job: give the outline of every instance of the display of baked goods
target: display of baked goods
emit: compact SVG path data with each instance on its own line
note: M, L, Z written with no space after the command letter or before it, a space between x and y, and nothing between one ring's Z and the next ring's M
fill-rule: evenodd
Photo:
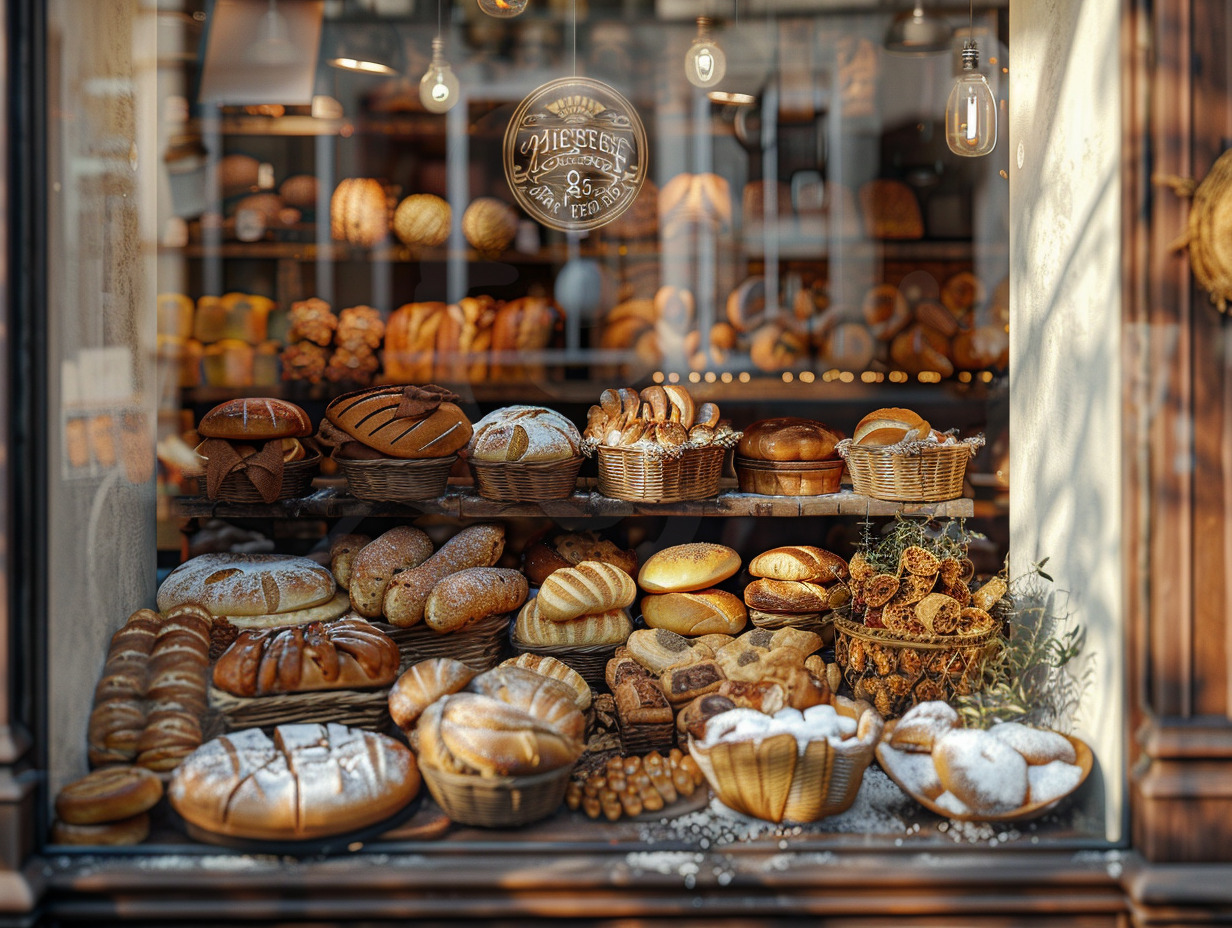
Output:
M195 451L204 459L207 495L214 500L224 493L224 481L232 475L267 503L284 496L285 465L295 462L309 461L317 456L315 450L310 452L299 439L312 435L312 423L303 409L287 401L270 397L234 399L214 407L198 423L197 430L203 439Z
M671 748L666 755L653 751L643 756L614 756L608 759L602 772L576 776L570 782L564 801L571 811L581 811L591 819L604 818L609 821L635 817L647 813L665 814L665 809L682 798L691 797L705 782L704 776L693 759L678 748Z
M209 833L258 840L304 840L355 831L390 818L417 796L421 781L415 757L408 748L388 736L339 725L296 724L276 726L271 737L258 728L225 734L201 746L177 769L166 792L172 806L186 822Z
M888 775L906 792L931 811L950 818L967 821L1023 821L1043 815L1080 786L1090 772L1093 757L1084 742L1055 731L1033 727L1017 722L1001 722L986 730L961 728L954 710L941 701L918 704L888 729L877 748L877 759Z

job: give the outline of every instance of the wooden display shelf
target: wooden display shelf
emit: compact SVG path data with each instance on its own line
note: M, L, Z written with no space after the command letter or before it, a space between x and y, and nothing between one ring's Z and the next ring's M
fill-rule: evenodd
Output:
M974 514L974 502L967 497L938 503L899 503L871 499L846 490L836 494L811 497L767 496L737 492L731 479L716 498L662 504L632 502L607 498L593 490L593 478L579 480L580 489L566 499L537 502L497 502L477 496L469 484L454 485L442 497L411 503L371 502L354 498L337 485L322 486L309 496L267 504L244 504L215 501L202 497L179 497L174 504L175 515L186 517L309 519L384 517L411 517L426 514L475 519L546 517L561 519L644 516L742 517L854 516L885 517L897 514L966 519Z

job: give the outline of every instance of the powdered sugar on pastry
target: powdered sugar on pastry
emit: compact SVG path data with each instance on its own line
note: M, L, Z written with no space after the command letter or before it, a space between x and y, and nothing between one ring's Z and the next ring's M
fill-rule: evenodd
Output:
M1024 805L1027 792L1027 765L1021 754L984 730L953 729L936 740L932 754L942 785L977 814L997 814L1011 811Z
M1076 763L1076 753L1070 741L1058 732L1030 727L1017 722L1004 722L989 729L990 733L1015 749L1032 765L1040 765L1059 760L1069 764Z
M879 759L890 774L912 793L934 799L944 792L934 764L931 755L897 750L888 745L883 745L879 752Z
M1078 786L1082 778L1082 767L1057 760L1041 765L1028 767L1029 800L1032 804L1052 801L1066 795Z

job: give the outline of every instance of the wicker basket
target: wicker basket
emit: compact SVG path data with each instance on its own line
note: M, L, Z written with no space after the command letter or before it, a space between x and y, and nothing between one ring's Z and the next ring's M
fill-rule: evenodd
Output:
M823 639L823 646L832 642L834 637L832 612L792 614L764 612L754 609L748 609L749 620L755 627L770 630L785 628L793 628L818 634Z
M857 445L848 440L839 443L838 451L846 461L855 493L875 499L891 501L938 502L962 497L966 464L984 442L982 437L945 445L923 442L905 446L871 446Z
M363 460L338 459L339 468L347 479L349 491L356 498L371 501L413 501L436 498L444 494L452 465L457 458L455 454L444 457L409 460L397 459Z
M450 773L421 762L420 770L431 794L450 819L460 824L484 827L503 827L523 825L549 816L561 806L574 765L568 764L547 772L518 777L483 777L478 775Z
M616 499L651 502L671 502L712 497L718 494L725 449L715 446L687 449L678 456L651 455L641 450L620 447L598 446L598 489L602 495Z
M837 748L827 740L809 742L802 754L795 738L789 734L776 734L758 741L721 742L706 748L690 736L689 751L719 800L735 811L773 822L811 822L846 811L854 803L865 771L873 759L882 728L879 720L873 720L863 740L847 739ZM843 714L851 714L835 706Z
M401 653L401 670L429 658L453 658L480 672L496 667L505 656L506 642L510 616L503 614L483 619L456 632L439 634L422 622L410 627L393 626L382 622L373 622L374 626L394 640Z
M857 699L867 699L887 719L899 717L917 703L938 700L948 701L954 697L968 694L979 687L984 663L991 650L996 647L997 629L976 636L914 636L881 628L871 628L844 618L835 618L835 658L846 682Z
M513 642L513 648L516 653L529 653L556 658L576 671L595 690L603 690L606 686L605 676L607 663L615 653L618 644L573 647L557 646L538 646L521 643L515 638Z
M840 492L844 463L842 459L823 461L771 461L751 459L735 456L734 463L740 492L767 495L806 496L833 494Z
M389 725L388 702L388 687L370 691L332 690L250 697L239 697L212 686L209 691L209 706L221 716L223 730L230 731L256 727L269 728L286 723L336 723L381 732Z
M284 464L282 484L276 500L283 500L304 497L311 493L313 480L319 470L321 455L317 453L305 459ZM264 500L257 488L242 472L232 472L221 481L216 499L228 502L250 504L264 504Z
M537 501L567 498L574 490L584 457L578 456L566 460L530 463L469 461L477 493L484 498L500 501Z
M674 722L647 724L626 724L618 717L618 725L622 754L627 755L643 755L653 751L667 752L676 746L676 727Z

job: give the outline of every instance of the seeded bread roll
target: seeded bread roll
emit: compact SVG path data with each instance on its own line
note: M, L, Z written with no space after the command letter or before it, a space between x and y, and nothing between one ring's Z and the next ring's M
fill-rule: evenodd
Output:
M332 542L330 548L330 567L338 587L344 590L348 590L351 576L354 558L364 547L372 541L370 536L359 534L346 534L336 537Z
M848 575L847 563L840 557L819 547L794 545L771 549L753 558L748 565L749 573L755 577L789 581L801 581L829 583L837 579L845 579Z
M464 528L443 545L438 551L417 567L397 573L391 580L384 595L383 612L387 620L392 624L404 627L415 625L422 620L427 599L435 585L449 575L471 567L491 567L498 561L504 549L504 526L499 524L482 524Z
M157 601L159 612L165 612L181 604L196 603L214 615L258 615L289 611L313 606L329 601L336 593L336 583L328 569L307 558L273 554L246 554L210 553L193 558L172 571L159 587Z
M802 581L787 581L764 579L753 580L744 590L744 600L748 607L760 610L783 613L811 613L829 610L829 592L819 584Z
M389 530L361 549L352 561L349 591L352 608L362 616L372 618L380 617L386 591L393 576L399 571L417 567L433 554L433 545L425 532L411 526L398 526Z
M392 720L405 732L411 731L421 714L433 703L444 696L461 691L476 676L476 670L459 661L449 658L431 658L414 664L399 676L389 693L389 707Z
M740 569L741 561L739 554L728 546L698 542L670 547L657 552L647 559L639 571L638 582L644 591L656 593L686 592L706 589L733 575Z
M529 591L527 580L519 571L492 567L475 567L462 570L445 577L432 588L425 605L424 622L436 632L450 632L457 631L481 619L514 611L524 603Z
M643 617L648 628L667 629L683 636L697 636L710 634L733 635L744 629L747 619L747 610L738 597L721 590L712 589L688 593L653 594L644 596L641 602Z
M626 608L631 605L636 595L636 586L630 576L622 569L602 562L584 561L575 567L563 568L554 572L544 581L537 598L539 614L543 617L556 622L568 621L586 615Z
M580 452L581 434L571 421L556 411L543 407L516 405L494 410L477 423L468 448L468 455L475 460L490 462L530 462L561 461L576 457Z
M516 644L534 647L580 647L598 645L612 645L624 643L633 631L633 624L626 610L616 609L607 612L585 615L566 622L556 622L543 618L538 611L538 596L524 605L515 622L513 637Z

